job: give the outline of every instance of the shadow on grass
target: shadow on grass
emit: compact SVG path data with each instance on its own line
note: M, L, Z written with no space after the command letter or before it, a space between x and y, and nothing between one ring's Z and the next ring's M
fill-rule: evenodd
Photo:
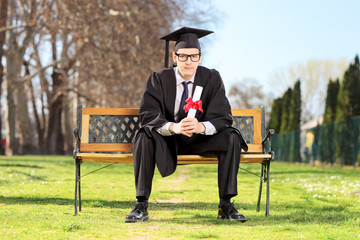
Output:
M32 165L16 164L0 164L0 167L18 167L31 168L42 169L45 167L41 167L36 165Z
M314 174L320 175L336 174L345 175L348 173L344 172L340 172L342 171L336 172L332 171L320 170L299 170L291 171L293 170L285 171L279 171L273 170L275 171L270 171L270 175L274 175L291 174Z
M7 205L23 205L27 204L40 205L74 205L74 199L62 198L40 197L8 197L0 196L0 203L3 203ZM213 203L193 202L189 203L155 202L149 202L149 209L155 210L168 211L184 210L197 209L201 210L208 209L218 209L218 203ZM135 201L111 201L95 199L82 199L82 204L83 208L89 207L100 208L104 207L106 208L131 209ZM237 203L242 209L246 210L250 210L254 208L254 204L249 204Z
M29 179L37 181L44 181L46 180L46 176L38 175L33 175L29 173L20 171L18 170L13 170L10 172L15 173L16 173L16 174L24 176Z
M218 220L217 218L216 204L211 204L205 205L209 209L214 209L213 214L189 211L189 208L197 208L194 206L199 206L199 208L204 210L204 204L193 203L189 203L187 207L185 206L179 210L179 213L175 213L171 218L162 218L152 219L152 222L184 224L191 225L236 225L257 226L276 226L274 225L284 226L284 224L320 224L337 225L342 226L347 222L356 221L356 218L360 215L360 211L347 211L345 207L337 206L339 207L325 207L323 206L311 208L305 208L293 211L285 211L285 213L270 211L270 216L266 217L261 210L258 214L255 210L245 213L248 220L246 223L242 223L234 221L224 220ZM151 218L151 210L149 210L150 220ZM242 209L238 209L241 214ZM171 209L176 210L172 206ZM251 206L252 210L253 206Z
M351 220L360 215L360 212L355 211L349 212L346 207L338 206L330 207L321 206L309 208L305 206L290 205L290 210L285 209L273 211L270 210L270 216L264 217L265 207L264 205L258 214L255 209L255 204L236 203L239 212L250 211L245 214L249 222L241 223L232 221L216 219L217 215L218 203L205 203L201 202L179 203L166 203L149 202L149 213L151 222L183 224L190 225L230 225L263 226L282 225L285 223L300 224L311 224L318 223L322 224L339 225ZM28 204L39 205L65 205L74 206L74 200L65 198L29 197L8 197L0 196L0 202L9 205L24 205ZM87 208L101 208L124 209L131 211L134 201L110 201L93 199L82 200L82 212L87 213ZM171 217L165 217L161 217L164 211L168 211L172 212ZM152 218L152 213L155 215L161 216L156 218ZM165 216L170 214L164 213ZM103 211L100 209L97 211Z
M74 199L61 198L41 197L8 197L0 196L0 203L3 203L7 205L23 205L27 204L40 205L74 205ZM85 207L98 207L119 208L131 208L134 202L130 201L108 201L104 200L86 199L87 200L82 200L82 206Z
M160 217L161 215L161 211L172 211L173 213L171 217L170 217L152 219L151 222L167 223L171 222L171 223L191 225L240 225L244 224L247 226L261 226L284 225L284 223L297 224L319 224L342 225L348 221L353 221L356 217L360 215L360 212L347 210L348 205L324 206L321 205L309 208L307 205L289 204L289 209L284 209L270 210L270 216L266 217L265 214L265 205L261 205L260 212L256 212L256 204L235 203L240 213L244 213L245 210L248 221L246 223L242 223L234 221L224 220L218 220L217 217L218 203L211 203L193 202L191 203L149 203L149 214L151 219L151 211L160 211Z
M74 205L74 199L62 198L40 197L10 197L0 196L0 203L3 203L7 205L24 205L22 204L47 205L51 204L58 205ZM217 209L218 205L217 203L204 203L200 202L190 203L178 203L164 202L160 203L156 202L149 202L149 208L159 210L167 210L190 209ZM111 201L95 199L82 199L82 207L96 207L119 208L123 208L130 209L136 201ZM254 206L251 204L241 204L242 209L250 209Z
M243 225L256 227L257 226L284 226L284 224L320 224L337 225L341 226L346 222L353 220L353 217L348 215L339 215L334 213L332 214L320 215L314 212L312 213L307 213L305 216L303 213L299 213L283 215L271 215L267 217L263 215L247 214L246 215L248 221L244 223L234 221L224 220L217 220L217 212L214 211L214 214L205 215L200 215L187 216L183 217L178 215L172 218L164 218L152 219L151 216L151 211L149 211L151 222L168 223L182 224L189 225Z
M75 163L74 159L71 158L67 159L60 159L42 158L44 159L34 158L32 159L28 157L23 159L21 158L14 158L8 159L0 158L0 166L7 165L13 165L13 167L28 167L37 166L33 164L37 164L40 163L43 164L54 164L71 165L75 165ZM22 164L16 164L18 163L16 162L21 162ZM29 165L25 164L23 164L24 163L29 163Z

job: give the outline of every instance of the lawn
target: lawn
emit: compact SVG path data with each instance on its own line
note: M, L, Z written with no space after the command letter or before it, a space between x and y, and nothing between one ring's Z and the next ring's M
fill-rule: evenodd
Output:
M203 238L208 239L360 239L360 169L320 167L274 162L271 166L271 175L270 216L265 218L265 188L260 212L256 212L256 205L259 181L256 176L240 171L238 177L239 195L233 199L239 211L249 219L246 223L231 222L216 219L218 202L217 187L217 167L213 165L195 165L179 166L175 174L167 178L163 178L156 172L153 185L153 191L149 205L150 222L132 224L124 223L125 216L131 211L135 194L133 168L131 164L117 164L84 177L82 183L83 209L78 216L74 216L74 185L75 169L73 159L69 156L17 156L8 158L1 156L0 161L0 239L199 239ZM97 163L84 163L82 167L82 175L105 165ZM259 173L259 166L249 164L240 166L254 172Z

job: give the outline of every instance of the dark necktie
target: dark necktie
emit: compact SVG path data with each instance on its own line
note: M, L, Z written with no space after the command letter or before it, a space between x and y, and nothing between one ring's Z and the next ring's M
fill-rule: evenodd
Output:
M184 118L186 117L186 113L185 113L184 109L183 109L186 104L186 102L185 102L188 98L189 93L188 88L188 84L192 83L190 81L186 82L185 81L183 82L182 83L184 87L184 90L181 98L180 107L178 117L179 115L179 122Z

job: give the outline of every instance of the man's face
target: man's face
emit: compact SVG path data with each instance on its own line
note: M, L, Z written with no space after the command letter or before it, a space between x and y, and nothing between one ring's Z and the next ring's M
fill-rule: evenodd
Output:
M194 75L198 66L201 62L202 56L200 56L198 61L192 61L197 59L198 56L195 55L199 55L199 49L195 48L183 48L178 50L175 52L177 53L173 52L173 60L176 65L177 65L179 72L181 76L184 80L190 80L193 75ZM183 62L185 56L186 59L186 57L188 58L184 61Z

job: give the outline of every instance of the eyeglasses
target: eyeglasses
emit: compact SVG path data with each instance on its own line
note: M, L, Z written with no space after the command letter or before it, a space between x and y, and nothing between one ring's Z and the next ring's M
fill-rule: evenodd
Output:
M191 61L194 62L198 62L200 59L201 53L197 54L189 54L191 55L179 53L175 53L175 54L178 58L180 62L184 62L187 61L187 60L190 56Z

